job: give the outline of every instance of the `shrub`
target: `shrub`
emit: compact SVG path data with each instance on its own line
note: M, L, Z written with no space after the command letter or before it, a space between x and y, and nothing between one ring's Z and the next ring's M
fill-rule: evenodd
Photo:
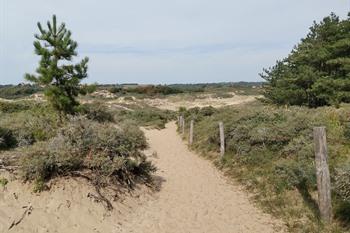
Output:
M53 110L49 108L44 104L31 104L29 109L15 112L7 113L0 113L0 127L6 128L11 130L13 137L15 137L18 146L22 147L23 146L30 145L37 141L44 141L54 136L59 125L58 122L58 116Z
M31 108L31 104L28 102L4 102L0 101L0 112L6 113L10 113L23 111L27 110Z
M16 139L13 134L11 130L3 128L0 128L0 150L7 149L14 147L17 143Z
M4 187L8 184L8 180L5 178L0 177L0 184L3 188Z
M107 108L103 103L96 102L91 104L86 104L79 106L79 112L87 117L88 119L93 120L100 122L114 122L113 115Z
M133 122L140 126L150 127L154 127L159 129L164 128L166 123L171 120L175 119L175 116L174 112L167 110L162 110L152 107L146 106L141 108L139 107L129 110L119 110L114 112L116 122L135 121Z
M338 170L334 180L335 180L334 189L336 193L342 200L350 203L350 168L344 168Z
M95 122L82 117L74 117L62 128L54 138L50 139L47 145L37 143L28 149L23 157L21 164L22 172L24 180L46 181L54 176L62 175L66 175L77 171L88 170L92 171L91 176L95 181L100 182L107 180L112 183L118 183L132 187L138 181L149 182L151 178L151 173L155 171L155 167L148 161L142 152L147 146L146 140L142 132L134 126L128 125L124 125L117 128L110 124L104 124Z

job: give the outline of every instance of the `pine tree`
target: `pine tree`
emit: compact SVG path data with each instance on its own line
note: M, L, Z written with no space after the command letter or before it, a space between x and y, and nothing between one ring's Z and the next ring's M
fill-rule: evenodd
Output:
M330 16L326 17L319 23L315 22L307 36L294 48L288 57L279 62L273 67L269 69L265 69L261 76L268 82L264 94L267 99L276 104L305 105L312 107L316 107L326 105L337 105L343 102L350 103L350 13L347 19L341 20L333 12Z
M27 74L25 75L25 79L38 85L45 87L45 95L50 103L59 113L61 119L67 114L74 114L79 103L76 99L81 90L80 85L81 80L87 77L87 68L88 59L86 56L80 63L72 64L73 57L77 56L76 48L77 48L78 43L71 39L71 32L67 30L65 24L63 23L57 26L56 16L53 14L52 22L48 21L47 24L47 29L43 29L42 24L38 22L38 28L41 34L35 34L36 41L34 41L35 53L41 57L38 69L37 67L35 75Z

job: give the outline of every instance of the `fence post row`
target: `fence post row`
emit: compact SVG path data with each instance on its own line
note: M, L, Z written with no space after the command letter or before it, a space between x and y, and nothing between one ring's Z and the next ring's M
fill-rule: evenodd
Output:
M331 194L330 176L329 169L327 161L328 160L327 155L326 131L325 127L315 127L313 131L314 137L315 150L315 154L316 174L317 178L318 198L318 202L320 213L322 220L329 223L331 221L332 217Z
M190 127L189 140L189 144L192 145L193 143L193 133L194 127L193 129L194 125L194 120L191 120L190 123Z
M223 122L219 122L219 126L220 138L220 156L223 157L225 153L225 143L224 128Z

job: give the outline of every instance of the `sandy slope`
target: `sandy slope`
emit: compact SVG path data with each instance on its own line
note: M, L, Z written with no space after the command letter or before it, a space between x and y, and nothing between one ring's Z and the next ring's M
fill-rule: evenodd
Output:
M65 179L57 181L50 190L37 195L30 192L31 187L15 181L10 182L4 191L0 186L0 232L15 232L28 233L41 232L78 233L106 233L110 232L159 233L189 233L274 232L274 227L280 224L254 207L249 201L245 192L241 190L239 186L228 183L224 177L208 162L188 150L176 132L175 123L170 123L165 130L145 130L151 148L147 153L157 152L157 156L149 156L159 168L156 177L162 183L160 191L152 194L149 189L136 190L132 196L127 195L113 203L115 209L111 212L106 211L101 203L96 203L88 194L95 193L93 188L82 179ZM23 214L31 206L31 214L27 213L19 224L8 231L10 224L19 220Z
M0 189L0 233L10 232L33 233L55 232L60 233L103 233L116 232L120 223L127 221L131 211L135 210L138 206L152 198L150 191L147 189L136 191L132 196L124 194L123 199L119 199L115 202L113 202L114 210L108 212L101 203L96 202L91 195L96 195L94 188L82 179L66 179L57 181L52 187L51 190L37 194L31 193L32 187L28 185L24 185L19 182L15 181L10 182L5 190ZM24 216L23 220L16 226L9 230L12 223L20 220L23 214L30 205L32 210ZM113 196L108 196L110 200Z
M187 232L194 233L231 233L245 232L249 233L258 232L275 232L278 227L278 223L269 216L256 209L249 201L246 193L240 189L238 185L229 184L223 176L208 162L189 151L177 134L174 123L169 123L165 130L160 131L156 130L149 130L145 132L150 144L151 149L157 152L159 158L155 161L159 169L158 173L164 180L161 191L157 195L158 197L139 208L130 217L130 221L123 224L120 228L122 232L142 232L183 233Z
M166 110L170 110L177 111L181 107L192 108L197 107L202 108L208 106L217 107L215 108L221 107L242 104L252 102L256 100L256 98L260 98L262 96L244 95L238 95L233 92L231 93L227 93L233 96L229 98L219 98L215 97L211 94L205 94L199 95L197 99L187 99L180 95L176 95L161 99L143 99L143 101L151 106Z

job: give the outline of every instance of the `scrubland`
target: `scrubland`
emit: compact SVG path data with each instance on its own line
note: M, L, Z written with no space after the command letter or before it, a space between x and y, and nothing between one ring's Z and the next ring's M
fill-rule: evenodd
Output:
M342 232L349 230L350 202L350 175L349 134L350 130L349 105L343 105L339 108L325 107L314 109L303 107L278 107L257 102L253 103L216 109L211 107L201 108L181 109L179 114L184 114L186 123L194 119L194 144L190 147L212 161L229 176L242 183L249 191L254 193L255 199L266 211L283 219L291 232ZM326 126L329 154L329 164L331 173L334 222L330 225L323 225L319 217L317 202L316 177L312 131L314 126ZM218 124L219 120L224 123L225 133L226 152L223 158L219 158L218 154L220 146ZM189 124L186 124L186 132L188 131ZM189 137L186 133L185 138Z
M245 89L245 93L229 88L201 92L160 95L126 95L109 98L98 95L90 95L79 98L81 103L76 115L67 117L60 121L59 117L46 101L29 98L0 102L0 171L0 186L6 188L14 178L29 185L32 192L42 192L53 188L50 181L62 178L79 177L85 180L94 188L105 208L112 208L108 198L103 198L104 189L112 187L116 190L135 190L138 186L156 187L153 177L157 167L144 152L149 147L146 138L140 127L163 129L167 122L175 120L177 115L184 114L186 122L194 119L194 143L190 148L210 160L229 177L243 185L253 196L254 201L266 212L282 219L290 232L349 232L350 200L350 120L349 115L350 105L344 103L338 107L323 107L317 108L276 106L256 100L260 95L259 91ZM332 195L334 219L332 224L323 224L320 219L317 204L316 179L312 131L314 126L326 126L332 187ZM223 121L225 130L226 153L223 158L219 158L219 136L218 121ZM188 139L189 124L186 124L185 140ZM11 173L11 179L3 172Z

